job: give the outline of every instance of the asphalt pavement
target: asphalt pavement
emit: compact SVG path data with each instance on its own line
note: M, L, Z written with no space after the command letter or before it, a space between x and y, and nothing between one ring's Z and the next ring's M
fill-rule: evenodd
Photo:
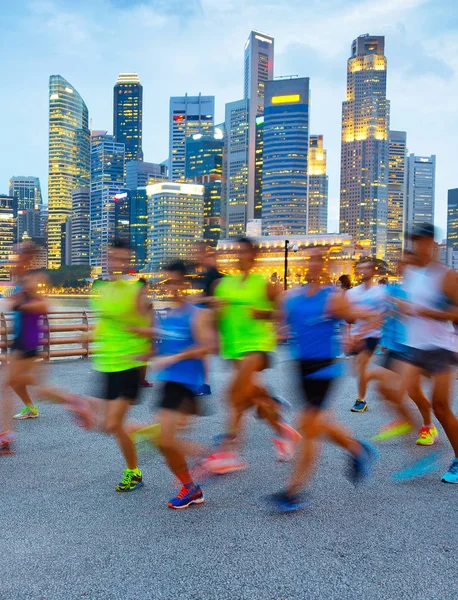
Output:
M458 486L441 484L440 478L453 456L441 428L438 448L444 451L440 470L420 480L399 484L390 480L390 474L410 460L433 451L397 440L380 446L381 456L372 484L357 490L345 478L346 455L339 449L326 445L312 486L313 506L291 516L270 514L263 505L262 497L281 488L290 466L276 463L267 425L250 417L246 454L249 470L203 485L206 504L183 511L172 511L166 507L175 485L159 454L153 451L140 457L145 486L130 494L119 494L114 491L125 467L113 439L76 428L63 407L42 404L39 419L20 422L17 454L0 457L0 600L94 600L167 599L207 600L410 599L458 599ZM349 411L355 397L355 380L348 374L334 387L333 404L339 419L360 437L370 438L390 417L373 390L368 396L369 412L355 415ZM224 390L228 380L227 366L214 359L212 371L213 396L208 401L208 416L202 418L189 434L205 443L222 430L224 419ZM86 361L67 361L52 365L50 372L53 382L79 393L97 394L97 378ZM301 406L291 366L281 351L276 366L267 373L271 386L297 408ZM143 402L132 410L132 419L151 421L157 390L143 390Z

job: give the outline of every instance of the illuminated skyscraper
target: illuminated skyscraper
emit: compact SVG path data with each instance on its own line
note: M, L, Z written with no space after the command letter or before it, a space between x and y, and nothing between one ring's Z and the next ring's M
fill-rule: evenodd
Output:
M129 231L130 241L130 245L134 253L133 267L138 270L143 269L147 263L148 216L148 201L146 187L140 187L135 190L129 190L130 208Z
M323 135L311 135L309 141L308 185L308 206L307 210L308 218L307 234L323 234L327 233L328 206L328 179L326 167L326 151L323 146Z
M131 161L126 163L126 188L132 191L140 187L144 187L147 185L167 180L167 165L152 163L141 161Z
M387 244L386 259L389 265L392 269L396 267L397 262L401 257L404 244L404 228L406 204L406 153L407 149L406 144L406 132L389 130L389 169L388 192L387 231Z
M10 280L10 272L8 266L13 249L14 237L14 225L13 202L12 197L8 196L0 195L0 281Z
M309 136L309 78L292 78L266 82L265 90L263 149L262 202L262 214L263 228L267 233L280 230L287 234L307 234L307 199Z
M74 188L89 186L90 177L90 147L88 123L88 110L83 100L75 88L59 75L51 75L50 80L49 115L49 167L48 190L48 268L58 268L61 264L61 226L71 214L72 206L72 198L71 193Z
M189 96L186 94L182 97L170 97L169 150L169 178L172 181L183 182L186 180L186 140L196 134L212 133L214 126L214 96Z
M407 161L407 199L406 222L406 232L410 233L415 224L426 222L434 224L435 194L435 185L436 155L426 157L409 154Z
M14 198L13 207L16 215L18 210L22 210L33 209L42 204L42 197L39 177L27 176L12 176L9 182L9 195Z
M255 180L256 142L256 118L263 115L264 107L265 86L268 81L274 78L274 40L271 36L252 30L245 45L244 62L244 97L248 102L249 121L248 144L248 179L247 202L247 220L255 218L255 196L256 184Z
M254 219L258 220L262 218L262 186L263 164L263 143L264 121L264 116L256 117L256 134L255 157L255 189L254 212Z
M240 100L226 104L225 117L226 160L225 164L226 192L225 196L226 204L225 208L227 237L237 237L245 234L247 221L248 173L248 100Z
M458 188L448 190L447 224L447 265L456 270L458 270Z
M143 160L142 141L142 112L143 90L137 73L120 73L114 88L113 127L114 141L125 145L125 158L126 162L134 160Z
M355 241L368 240L373 254L384 260L386 252L388 185L388 154L389 102L386 98L386 83L387 65L384 53L384 36L363 35L353 41L349 60L347 66L347 90L342 112L341 169L340 234L350 233Z
M72 191L72 229L71 252L71 265L90 265L90 190L87 188L78 188Z

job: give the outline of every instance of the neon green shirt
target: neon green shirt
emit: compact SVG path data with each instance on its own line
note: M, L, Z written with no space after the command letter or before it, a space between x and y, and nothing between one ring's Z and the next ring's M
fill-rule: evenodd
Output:
M243 274L224 277L217 286L214 295L226 302L226 306L219 310L219 323L221 354L225 359L240 359L247 353L256 351L269 352L274 351L276 344L276 337L274 325L271 321L253 318L252 309L272 310L275 304L267 298L267 283L262 275L255 273L250 273L244 281Z

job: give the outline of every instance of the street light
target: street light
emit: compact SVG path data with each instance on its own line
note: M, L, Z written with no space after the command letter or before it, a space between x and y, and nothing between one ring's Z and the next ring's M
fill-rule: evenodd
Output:
M284 290L286 291L288 286L287 282L288 262L288 256L289 250L293 250L293 252L297 252L299 249L297 245L296 244L292 244L288 241L290 240L285 240L284 251Z

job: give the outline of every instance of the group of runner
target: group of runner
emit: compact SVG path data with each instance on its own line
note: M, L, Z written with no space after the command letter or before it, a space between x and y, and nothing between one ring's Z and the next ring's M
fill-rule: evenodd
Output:
M36 368L40 344L40 317L47 312L46 301L37 292L35 273L29 269L33 251L29 246L19 252L15 266L17 286L11 302L15 317L14 338L4 380L0 417L0 453L7 454L14 449L11 400L13 390L25 404L15 419L37 418L39 412L28 392L28 386L37 385L36 398L65 404L84 427L115 436L127 466L116 490L120 492L132 491L144 485L136 450L140 441L155 444L182 488L168 502L169 508L180 509L205 502L198 480L247 468L243 453L247 416L252 409L272 430L277 460L292 462L291 474L282 490L265 498L270 508L284 512L304 508L310 501L307 491L324 439L341 447L348 455L347 476L355 485L369 478L379 455L372 444L353 435L329 410L332 386L342 371L342 344L346 354L355 355L358 393L351 411L367 411L366 393L369 382L375 382L382 397L392 409L396 418L373 437L376 442L409 434L420 425L417 444L427 446L435 444L438 433L431 416L435 414L456 455L441 481L458 484L458 420L452 410L452 385L456 371L454 322L458 321L458 283L456 273L435 261L434 228L424 223L413 232L411 252L405 254L399 270L404 273L397 284L374 285L375 264L370 260L359 264L360 285L352 287L347 277L340 278L341 289L322 282L325 264L325 248L315 247L308 254L307 284L283 293L256 271L257 246L248 238L238 239L238 274L224 276L217 271L215 251L200 244L197 256L203 270L203 293L197 298L187 293L186 265L179 260L167 266L163 285L172 306L164 315L156 316L148 299L144 283L129 275L132 255L126 244L116 243L109 249L110 280L95 283L91 302L99 317L91 336L94 341L94 369L99 371L102 388L96 397L82 397L39 384ZM203 413L202 395L210 392L208 357L219 352L230 369L225 429L208 448L180 435L185 420ZM263 382L262 372L270 366L280 338L286 338L297 372L298 389L303 402L295 429L285 419L285 402ZM128 422L129 407L137 402L146 366L155 374L159 410L154 423L144 424ZM436 469L437 453L410 464L394 477L405 480ZM422 390L422 376L430 377L432 393L429 401ZM371 359L377 347L384 348L380 365Z

